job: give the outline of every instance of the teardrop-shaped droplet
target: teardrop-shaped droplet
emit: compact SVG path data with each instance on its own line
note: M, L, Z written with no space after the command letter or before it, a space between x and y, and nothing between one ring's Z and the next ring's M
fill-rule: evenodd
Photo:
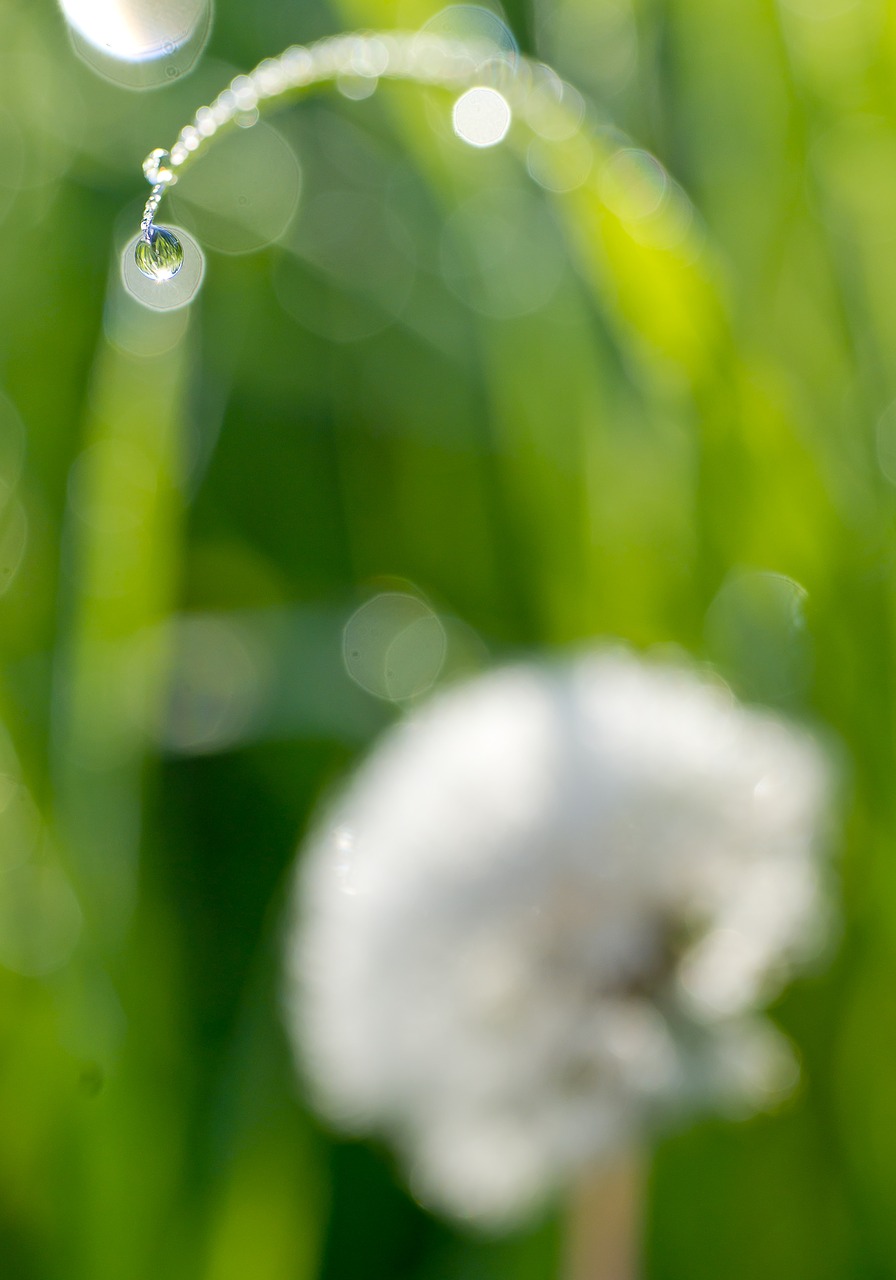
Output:
M180 242L175 234L168 229L159 227L150 229L148 237L138 240L135 250L135 260L140 271L149 278L159 282L167 281L174 277L183 265L184 253Z
M170 165L170 155L168 151L158 147L151 152L143 163L143 172L149 183L154 186L160 183L173 185L175 176Z

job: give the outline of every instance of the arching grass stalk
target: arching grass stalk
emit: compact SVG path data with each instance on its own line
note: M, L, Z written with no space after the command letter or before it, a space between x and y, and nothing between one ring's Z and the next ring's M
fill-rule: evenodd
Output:
M462 105L455 103L455 129L471 146L490 146L504 138L512 116L523 120L534 133L549 140L564 141L579 132L584 108L581 96L553 70L490 41L448 38L425 32L414 33L391 32L346 34L325 38L309 46L292 46L277 57L264 59L252 72L238 75L210 104L201 106L169 149L157 148L146 158L142 169L153 188L144 210L135 256L141 272L159 282L172 278L182 263L182 249L173 233L154 224L163 196L219 135L237 126L250 127L264 109L287 105L317 86L350 81L406 80L457 92L476 88L486 92Z

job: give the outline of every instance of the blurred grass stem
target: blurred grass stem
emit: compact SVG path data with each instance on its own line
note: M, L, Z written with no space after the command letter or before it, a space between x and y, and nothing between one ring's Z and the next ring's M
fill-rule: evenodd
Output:
M574 1188L569 1206L567 1259L563 1280L636 1280L640 1273L640 1245L644 1180L644 1165L640 1153L628 1151L622 1154L611 1164L585 1174Z

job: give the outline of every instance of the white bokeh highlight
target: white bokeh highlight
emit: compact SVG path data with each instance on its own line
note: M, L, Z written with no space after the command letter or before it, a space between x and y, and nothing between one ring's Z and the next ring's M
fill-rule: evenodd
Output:
M60 0L61 9L71 28L101 52L123 61L138 62L168 56L188 41L207 16L209 5L207 0Z
M454 104L452 120L455 134L463 141L476 148L487 148L497 145L505 138L511 123L511 108L505 97L495 89L484 86L475 86L463 93Z

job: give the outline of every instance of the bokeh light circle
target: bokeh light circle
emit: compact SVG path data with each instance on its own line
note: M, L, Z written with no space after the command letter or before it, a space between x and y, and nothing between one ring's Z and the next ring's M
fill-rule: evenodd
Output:
M606 205L625 223L636 223L655 215L660 209L667 195L670 183L667 173L659 161L648 152L636 148L624 147L615 152L607 161L601 174L601 194Z
M346 624L343 635L343 658L348 675L369 693L384 700L399 702L425 693L435 682L444 664L447 646L445 629L435 612L419 597L401 592L384 592L372 598L353 613Z
M486 66L495 62L514 65L518 62L518 46L511 30L498 14L491 10L477 5L460 4L447 7L436 14L423 25L420 32L421 43L432 37L449 42L456 41L463 44L471 57L478 58L478 65Z
M544 202L523 188L490 188L478 192L458 207L446 220L442 231L440 256L442 275L449 289L472 309L490 318L505 319L532 313L549 303L559 288L567 267L566 253Z
M487 148L499 144L509 131L512 115L509 104L504 96L495 89L485 86L474 86L462 94L455 102L452 116L454 131L458 138L475 148Z
M237 130L220 138L170 196L171 206L179 220L187 223L206 246L220 252L235 255L253 253L279 240L290 224L298 206L301 187L301 173L296 153L280 132L265 123L254 128Z
M807 591L804 586L792 578L777 572L742 568L732 571L725 580L710 605L703 624L707 654L740 695L773 705L786 704L802 696L808 686L812 669L811 637L806 622Z
M208 38L212 22L212 0L59 0L69 28L74 48L83 61L105 78L133 89L155 88L179 78L193 68Z
M416 244L400 197L384 187L374 190L347 182L340 184L332 180L325 187L314 183L286 240L284 253L275 266L274 280L277 296L285 310L309 331L334 342L361 341L390 326L404 311L416 281Z
M111 290L105 308L103 322L106 338L117 349L128 354L147 359L155 358L173 349L182 341L190 322L190 308L166 311L153 310L140 303L124 289Z
M569 192L581 187L586 181L593 167L594 157L590 139L583 132L561 142L548 141L540 137L533 138L527 150L526 161L527 169L533 180L546 190L555 193Z

